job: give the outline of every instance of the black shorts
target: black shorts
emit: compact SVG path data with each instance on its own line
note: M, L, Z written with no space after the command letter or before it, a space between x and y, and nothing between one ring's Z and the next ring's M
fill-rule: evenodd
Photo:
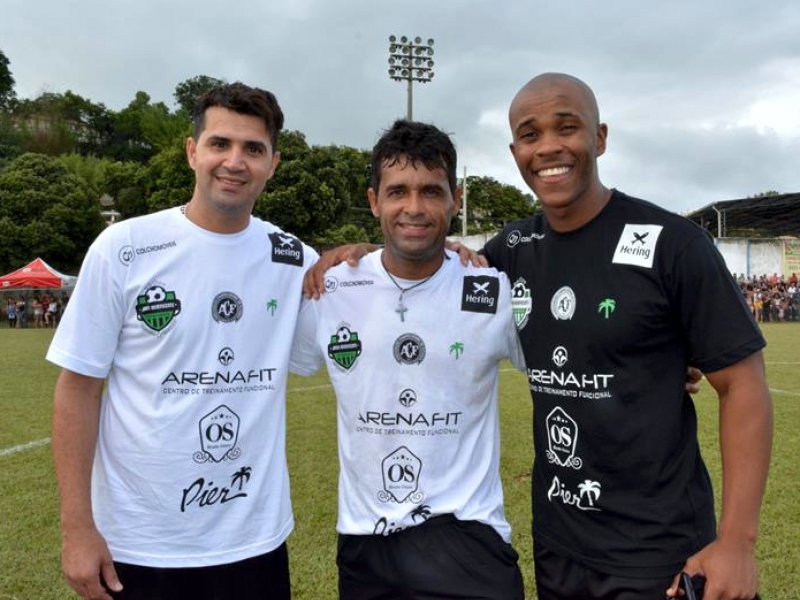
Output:
M534 567L538 600L645 600L665 598L665 593L672 583L674 576L662 577L637 578L601 573L588 568L571 559L555 553L534 542ZM761 600L757 593L753 600Z
M672 577L650 578L633 578L597 572L571 559L555 553L534 543L534 568L538 599L543 600L645 600L666 598L665 593L672 583Z
M274 551L234 563L204 567L186 568L161 568L115 563L117 574L124 588L122 592L110 595L117 600L291 600L287 547L285 543Z
M524 600L524 588L516 551L490 526L474 521L460 521L450 515L432 518L424 524L386 536L370 535L340 535L338 543L339 592L341 600L367 600L467 598L478 600Z

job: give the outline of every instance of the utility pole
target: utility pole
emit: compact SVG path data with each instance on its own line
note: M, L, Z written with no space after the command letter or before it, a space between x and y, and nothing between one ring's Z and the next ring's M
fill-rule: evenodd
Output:
M396 81L407 81L407 120L413 120L413 82L427 83L431 81L434 75L433 46L434 40L430 37L425 44L420 37L412 39L402 36L399 40L393 34L389 38L389 77Z
M462 237L467 237L467 195L468 191L467 178L467 169L464 165L464 173L462 187Z

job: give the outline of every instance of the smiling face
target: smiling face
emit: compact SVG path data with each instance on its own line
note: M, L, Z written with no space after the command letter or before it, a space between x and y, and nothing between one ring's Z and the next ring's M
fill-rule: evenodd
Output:
M600 182L597 170L597 159L605 150L607 127L599 122L596 102L590 89L581 82L568 76L548 74L536 78L523 87L513 101L509 113L509 120L513 139L510 148L522 177L539 199L552 226L559 230L576 229L595 216L608 200L608 192Z
M447 174L443 168L429 168L420 163L412 164L402 156L391 162L384 161L381 170L379 187L377 191L371 188L367 192L373 214L380 220L385 243L384 260L386 268L394 275L408 279L421 279L435 272L442 263L445 240L452 218L460 208L460 192L453 195Z
M195 190L186 215L198 225L206 229L222 233L231 233L243 230L247 226L256 199L272 176L279 161L279 154L273 149L270 135L262 118L237 112L223 107L215 106L206 109L204 117L204 127L197 139L189 138L186 144L187 159L196 176Z

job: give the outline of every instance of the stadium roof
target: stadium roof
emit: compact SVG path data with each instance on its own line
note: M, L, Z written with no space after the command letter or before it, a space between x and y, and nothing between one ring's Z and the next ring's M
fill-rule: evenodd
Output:
M800 193L789 193L751 198L739 199L716 202L699 209L689 212L686 216L707 229L716 237L750 237L754 235L775 237L784 236L800 236Z

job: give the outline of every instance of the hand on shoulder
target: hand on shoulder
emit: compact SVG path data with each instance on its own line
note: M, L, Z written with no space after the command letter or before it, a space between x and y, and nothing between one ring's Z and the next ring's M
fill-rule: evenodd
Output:
M379 248L378 245L363 243L339 246L323 252L320 258L305 274L303 285L303 295L309 299L317 299L325 292L324 279L327 270L343 262L355 267L365 255Z

